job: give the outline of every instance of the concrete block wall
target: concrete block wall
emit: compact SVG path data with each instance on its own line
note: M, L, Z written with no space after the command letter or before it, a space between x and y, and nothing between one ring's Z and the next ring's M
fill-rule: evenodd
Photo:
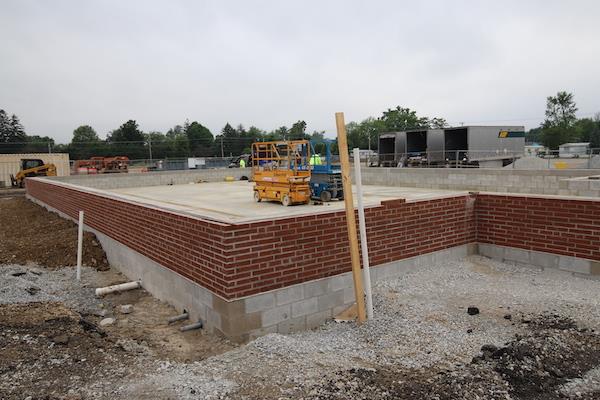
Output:
M595 176L585 177L567 179L561 180L559 184L560 189L578 196L593 197L600 197L600 175Z
M369 168L363 167L361 171L363 184L428 188L458 190L543 194L560 195L590 195L599 196L599 194L591 191L581 194L581 189L562 184L563 180L600 174L600 170L585 169L581 170L534 170L498 169L422 168Z
M499 261L525 265L531 265L539 267L543 269L557 269L571 273L575 276L589 279L600 280L600 261L591 260L532 250L528 250L485 243L479 243L478 248L479 254Z
M162 171L142 173L105 174L89 175L76 175L60 177L47 178L52 180L90 188L105 189L115 189L137 187L170 185L194 183L199 181L214 182L222 181L227 177L232 177L237 180L244 176L249 178L251 174L251 168L216 168L214 169L180 170L178 171Z

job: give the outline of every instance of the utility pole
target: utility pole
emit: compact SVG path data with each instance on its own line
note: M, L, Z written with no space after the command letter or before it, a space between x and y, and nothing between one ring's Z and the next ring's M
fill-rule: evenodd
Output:
M221 135L220 143L221 145L221 157L224 158L224 154L223 139L223 135Z
M50 142L48 142L48 153L51 154L52 152L51 145L53 144Z
M152 149L151 139L149 138L148 137L148 142L147 140L149 150L149 154L150 162L154 161L153 160Z
M367 131L368 135L368 152L366 160L366 165L368 168L369 164L371 155L371 128L369 127Z

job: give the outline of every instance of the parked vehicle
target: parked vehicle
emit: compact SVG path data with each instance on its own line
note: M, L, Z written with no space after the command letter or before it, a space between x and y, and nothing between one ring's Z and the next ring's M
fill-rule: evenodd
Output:
M379 136L379 165L384 167L436 165L462 165L479 166L492 163L502 166L514 161L515 155L522 155L524 150L524 126L463 126L440 129L421 129L384 133Z
M25 179L29 177L48 176L57 176L55 164L46 164L40 159L21 159L21 163L20 170L15 175L11 174L10 177L12 187L18 187L23 188L25 184Z

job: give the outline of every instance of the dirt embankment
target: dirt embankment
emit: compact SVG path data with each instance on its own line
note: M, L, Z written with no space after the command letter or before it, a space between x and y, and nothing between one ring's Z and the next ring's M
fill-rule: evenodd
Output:
M26 264L31 262L51 268L76 265L77 247L77 225L71 221L49 212L37 205L21 197L13 198L0 198L0 263ZM85 232L84 236L83 249L84 253L83 264L101 270L105 270L109 268L105 253L93 234Z

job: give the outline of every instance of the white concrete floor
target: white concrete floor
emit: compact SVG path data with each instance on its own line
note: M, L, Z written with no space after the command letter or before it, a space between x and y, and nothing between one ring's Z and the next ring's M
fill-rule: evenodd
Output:
M344 209L344 201L334 201L320 205L297 205L286 207L277 202L264 201L260 203L253 202L253 183L246 181L230 182L204 183L180 185L143 187L116 189L106 191L132 201L187 213L224 222L245 222L283 217L334 211ZM363 189L365 206L379 205L383 200L404 198L408 201L412 200L433 198L464 193L464 191L455 191L431 189L394 187L364 185Z

